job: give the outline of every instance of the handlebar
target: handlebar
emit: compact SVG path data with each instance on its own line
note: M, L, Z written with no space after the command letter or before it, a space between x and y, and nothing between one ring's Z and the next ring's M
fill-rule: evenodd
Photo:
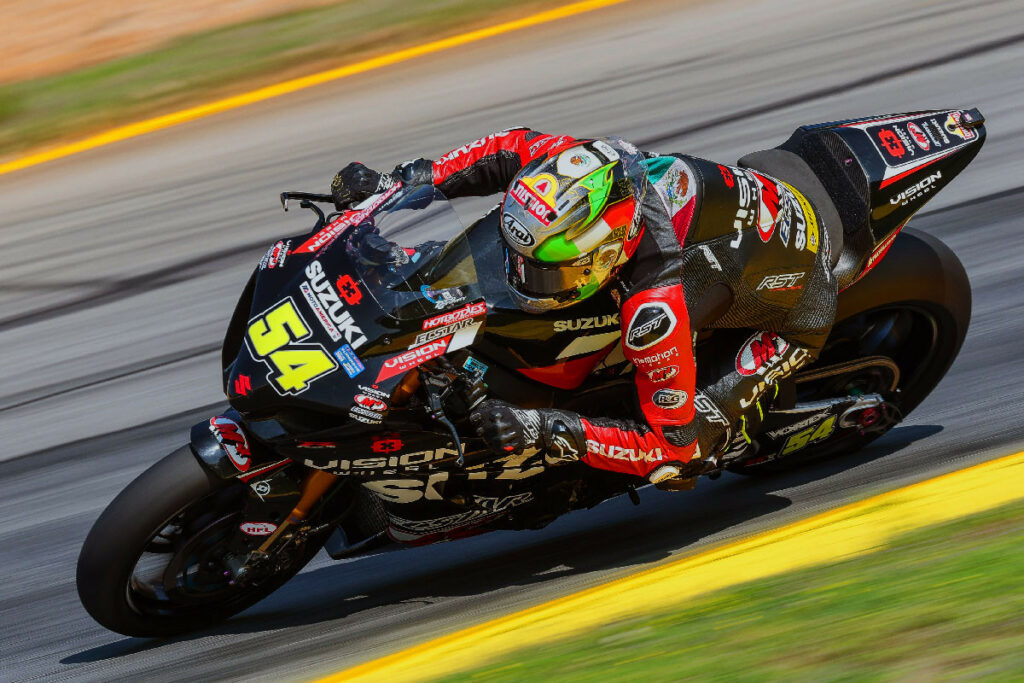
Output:
M305 192L291 192L281 192L280 199L283 209L287 212L289 199L311 202L333 203L333 199L332 195L326 194L311 193Z

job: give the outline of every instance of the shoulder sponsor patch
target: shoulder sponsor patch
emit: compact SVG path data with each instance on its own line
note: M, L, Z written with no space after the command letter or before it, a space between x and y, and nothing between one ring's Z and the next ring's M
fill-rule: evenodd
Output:
M635 351L643 350L651 347L669 336L675 328L677 321L675 314L667 303L659 301L645 303L638 307L629 324L625 337L625 343L626 347Z

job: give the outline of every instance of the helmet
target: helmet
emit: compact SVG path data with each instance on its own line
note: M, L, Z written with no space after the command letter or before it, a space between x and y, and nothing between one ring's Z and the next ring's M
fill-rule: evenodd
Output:
M567 307L596 293L635 252L642 228L640 217L646 174L643 155L627 142L595 140L578 144L556 154L530 162L516 175L501 205L501 236L504 244L507 283L515 301L524 311L537 313Z

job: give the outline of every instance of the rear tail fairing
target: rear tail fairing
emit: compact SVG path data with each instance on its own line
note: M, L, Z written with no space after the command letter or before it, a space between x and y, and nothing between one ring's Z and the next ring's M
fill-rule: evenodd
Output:
M843 226L843 250L835 271L841 288L849 286L877 264L911 216L970 163L983 144L986 134L984 118L977 109L923 111L802 126L780 147L801 156L820 178L838 210Z

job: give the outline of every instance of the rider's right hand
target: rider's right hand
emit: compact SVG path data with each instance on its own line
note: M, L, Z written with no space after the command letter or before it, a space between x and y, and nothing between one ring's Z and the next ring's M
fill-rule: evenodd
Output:
M384 175L358 162L352 162L336 174L331 183L331 193L336 207L339 211L348 209L354 204L364 200L372 195L382 191L394 184L395 180L391 175Z

